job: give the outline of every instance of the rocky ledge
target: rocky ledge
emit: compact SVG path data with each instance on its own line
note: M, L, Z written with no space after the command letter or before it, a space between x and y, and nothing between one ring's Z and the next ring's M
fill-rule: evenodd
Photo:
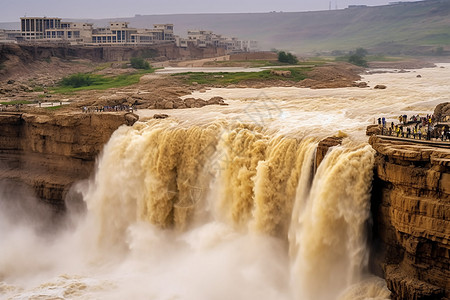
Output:
M372 135L369 142L376 151L375 175L372 196L372 210L374 221L373 231L372 266L374 271L385 277L388 287L391 291L394 299L449 299L450 293L450 148L396 141L388 141Z
M0 163L2 167L0 171L0 181L6 182L10 185L26 186L35 192L36 197L50 204L57 210L64 210L65 206L63 200L73 182L87 178L91 175L95 165L95 159L114 131L121 125L131 125L138 120L138 116L130 113L76 114L49 115L43 114L9 113L0 113Z

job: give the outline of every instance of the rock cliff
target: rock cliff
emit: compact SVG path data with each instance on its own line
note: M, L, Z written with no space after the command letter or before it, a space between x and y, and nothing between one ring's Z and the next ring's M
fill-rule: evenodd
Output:
M121 113L45 115L20 113L0 113L0 166L0 181L15 182L29 187L35 192L35 196L51 204L57 211L65 208L63 200L71 185L76 181L89 177L93 170L96 157L113 132L120 126L124 124L130 125L137 120L137 116Z
M450 298L450 148L383 140L373 135L369 141L373 148L377 151L375 167L375 177L372 195L372 209L374 221L373 232L374 236L372 268L385 277L388 287L393 292L393 299L445 299Z

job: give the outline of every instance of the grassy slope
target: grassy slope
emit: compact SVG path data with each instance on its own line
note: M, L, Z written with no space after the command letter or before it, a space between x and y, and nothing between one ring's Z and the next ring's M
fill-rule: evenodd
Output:
M154 23L169 22L174 22L178 34L185 36L188 28L210 29L216 32L248 39L258 40L263 47L267 49L273 48L304 52L331 50L350 50L358 47L388 49L400 45L404 48L415 46L450 46L450 0L427 0L396 5L314 12L288 13L223 14L172 15L158 16L143 16L125 19L131 22L131 26L146 27Z
M153 24L166 23L175 23L175 33L185 37L187 29L206 29L230 36L236 36L243 39L251 39L258 40L263 49L275 48L292 51L299 53L332 50L350 50L360 47L377 49L381 52L400 53L426 46L434 47L443 46L450 47L450 0L428 0L423 1L383 6L315 12L231 14L190 14L168 15L146 15L130 18L121 19L130 22L130 26L141 28L152 28ZM108 20L88 20L96 24L105 26Z
M147 70L141 70L134 72L136 73L118 75L118 76L109 77L101 75L90 75L93 81L89 86L83 86L75 88L70 86L63 86L61 85L52 89L53 93L61 93L65 94L83 90L105 90L110 88L114 88L127 86L138 83L140 78L142 75L154 72L154 69Z

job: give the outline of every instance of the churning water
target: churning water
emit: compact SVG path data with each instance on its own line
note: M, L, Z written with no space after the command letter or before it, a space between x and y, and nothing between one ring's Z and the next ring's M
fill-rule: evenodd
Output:
M43 235L46 212L32 197L12 191L7 185L1 187L0 236L0 298L5 299L384 299L390 297L384 281L368 274L367 224L370 218L370 193L374 152L366 142L365 128L380 116L395 120L399 114L431 113L436 104L449 100L447 80L450 76L450 64L441 68L424 69L406 73L393 73L364 76L371 86L385 83L387 90L351 88L318 90L290 88L244 89L215 89L193 95L199 97L223 96L230 105L168 111L172 118L138 122L132 127L121 127L113 135L100 156L95 174L91 180L77 183L73 189L82 195L87 207L84 213L71 212L63 229ZM344 136L343 145L332 148L319 166L315 165L315 153L319 140L330 135ZM156 111L141 111L141 119L153 115ZM32 210L32 217L22 212Z

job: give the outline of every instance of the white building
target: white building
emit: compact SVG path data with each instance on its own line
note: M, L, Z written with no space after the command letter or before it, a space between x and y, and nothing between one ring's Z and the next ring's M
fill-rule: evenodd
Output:
M129 22L110 22L108 27L93 28L93 24L87 23L64 22L59 18L35 17L23 17L21 20L21 36L24 41L37 40L45 42L65 42L74 44L107 45L129 45L152 44L164 42L174 42L173 28L173 24L156 24L153 29L138 29L128 27Z
M255 41L244 40L240 40L234 37L231 38L222 36L211 31L201 30L188 30L187 39L184 39L177 36L176 41L177 46L182 47L187 47L189 43L201 48L211 46L216 47L220 47L226 49L228 53L237 52L249 52L258 50L258 43Z

